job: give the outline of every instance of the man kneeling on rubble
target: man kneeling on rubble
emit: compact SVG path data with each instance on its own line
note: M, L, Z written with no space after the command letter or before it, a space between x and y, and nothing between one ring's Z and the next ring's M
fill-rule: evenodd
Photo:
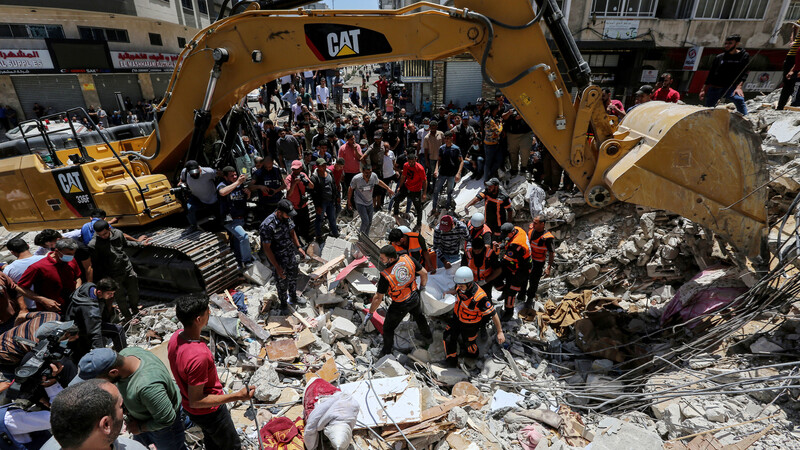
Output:
M421 291L425 289L428 278L428 273L420 264L408 255L398 256L394 246L388 245L381 248L380 259L385 268L381 273L377 288L377 292L373 297L369 312L365 318L365 322L370 319L381 304L385 295L388 294L392 301L385 318L384 327L384 342L380 357L390 354L393 348L395 330L406 315L410 314L417 324L423 338L429 341L432 339L432 333L421 308ZM421 282L418 290L416 279L417 274L419 274Z
M491 319L497 331L497 341L501 346L505 341L505 337L501 327L501 323L490 297L486 294L484 290L475 283L472 270L467 267L462 267L457 270L454 278L457 298L452 315L443 334L444 345L447 365L456 368L458 360L458 344L464 354L475 359L478 355L477 338L487 319Z

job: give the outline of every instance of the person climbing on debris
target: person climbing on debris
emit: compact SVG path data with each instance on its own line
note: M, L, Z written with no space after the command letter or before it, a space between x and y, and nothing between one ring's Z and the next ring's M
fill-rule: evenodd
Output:
M484 242L486 246L490 246L492 242L492 231L485 223L485 216L481 213L474 213L467 224L467 227L469 235L465 243L465 250L469 250L472 246L473 241L478 238L480 238Z
M395 249L398 255L403 255L408 254L418 263L427 269L430 264L429 259L429 252L424 238L417 232L412 232L407 226L401 226L390 231L387 238L390 243Z
M472 271L475 282L482 287L488 285L488 289L491 290L491 283L503 273L500 264L497 254L480 236L472 239L471 245L465 252L462 258L461 267L468 267Z
M545 232L545 217L540 215L534 218L528 235L528 239L530 246L532 263L527 292L527 299L525 303L525 310L532 308L542 274L546 277L550 276L554 261L554 236L549 232ZM547 260L547 266L545 269L545 260Z
M384 342L380 357L391 354L394 344L394 334L397 327L407 314L410 314L417 324L424 339L431 341L432 333L426 318L421 310L421 292L425 289L428 279L428 273L420 264L408 255L398 256L397 252L393 246L388 245L381 248L380 259L385 268L381 273L377 288L377 293L373 296L369 311L365 317L364 322L369 320L381 304L386 294L392 299L384 322ZM416 279L417 273L420 277L420 284L418 288Z
M456 367L458 363L458 347L460 346L462 354L472 358L477 358L478 354L477 338L486 319L491 319L497 332L497 342L501 345L506 341L498 315L490 298L482 288L475 283L472 270L466 267L461 267L456 272L454 279L456 286L456 300L453 311L443 334L444 347L446 356L446 365Z
M486 224L491 230L494 236L495 241L503 239L500 236L500 228L503 223L512 221L513 212L508 195L505 192L500 186L500 181L496 178L492 178L485 182L486 187L484 191L480 193L468 203L464 208L465 212L470 207L481 201L485 201L484 214Z
M289 200L283 198L278 204L276 211L266 218L259 228L261 243L264 253L277 277L276 285L281 309L288 310L288 300L296 305L299 300L296 290L296 286L298 274L298 260L295 253L298 253L305 259L306 255L300 244L295 229L295 225L291 218L297 214Z
M502 254L502 274L496 279L494 287L502 291L502 296L504 300L504 310L501 316L501 320L506 321L513 317L515 300L520 293L524 294L524 290L528 282L528 278L530 273L531 255L530 245L528 241L528 236L522 228L516 227L510 222L502 224L501 231L502 242L498 244L499 249L498 255Z

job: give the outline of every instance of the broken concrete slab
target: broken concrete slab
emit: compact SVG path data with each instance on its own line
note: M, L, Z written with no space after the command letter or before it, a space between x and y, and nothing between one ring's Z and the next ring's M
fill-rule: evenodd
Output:
M437 364L432 364L431 369L436 379L445 385L452 386L461 381L466 381L470 378L462 369L445 367Z
M255 398L262 402L273 402L280 397L282 390L280 387L281 383L275 368L272 364L267 363L261 366L253 375L250 380L250 384L255 386Z
M493 395L490 406L492 411L497 411L506 408L517 408L519 407L518 403L525 400L525 396L515 393L505 391L499 388Z
M266 346L267 355L270 361L294 362L299 356L298 347L293 339L282 339L269 342Z
M375 370L380 372L389 377L394 377L405 376L408 372L403 365L398 362L396 358L392 355L386 355L375 364Z
M782 352L786 349L770 341L766 337L762 337L750 345L751 352L758 354L765 354Z
M351 291L357 295L374 295L377 291L377 286L368 279L363 274L356 270L354 270L347 275L346 279L351 287Z
M298 335L296 339L296 344L297 348L303 348L317 341L316 335L308 328L304 328Z
M321 257L323 260L331 262L341 256L346 258L350 256L354 247L353 244L346 240L329 236L326 240L323 247Z
M422 413L421 404L421 392L419 387L411 383L411 377L407 376L395 377L359 381L340 385L339 388L344 392L351 395L359 404L360 408L356 429L387 425L420 422Z
M348 320L343 317L334 317L330 324L330 329L332 333L338 337L346 337L355 335L357 330L357 326L352 322Z

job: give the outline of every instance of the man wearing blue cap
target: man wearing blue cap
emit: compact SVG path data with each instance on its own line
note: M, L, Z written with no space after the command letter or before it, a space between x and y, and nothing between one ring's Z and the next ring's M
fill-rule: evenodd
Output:
M127 413L125 424L128 431L134 435L133 439L147 446L153 444L160 449L186 449L184 429L181 411L179 390L169 370L161 360L149 351L136 347L123 349L120 353L108 348L95 349L80 359L78 381L99 378L112 382L118 387Z

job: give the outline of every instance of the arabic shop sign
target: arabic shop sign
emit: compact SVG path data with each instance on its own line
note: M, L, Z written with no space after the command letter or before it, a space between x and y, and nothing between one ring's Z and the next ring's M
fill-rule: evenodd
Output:
M173 70L179 55L177 54L157 53L135 52L125 52L111 51L112 63L114 68L131 70L135 71L140 70L146 71L155 70Z
M0 49L0 73L27 73L32 70L48 70L54 68L52 60L48 51L40 49Z

